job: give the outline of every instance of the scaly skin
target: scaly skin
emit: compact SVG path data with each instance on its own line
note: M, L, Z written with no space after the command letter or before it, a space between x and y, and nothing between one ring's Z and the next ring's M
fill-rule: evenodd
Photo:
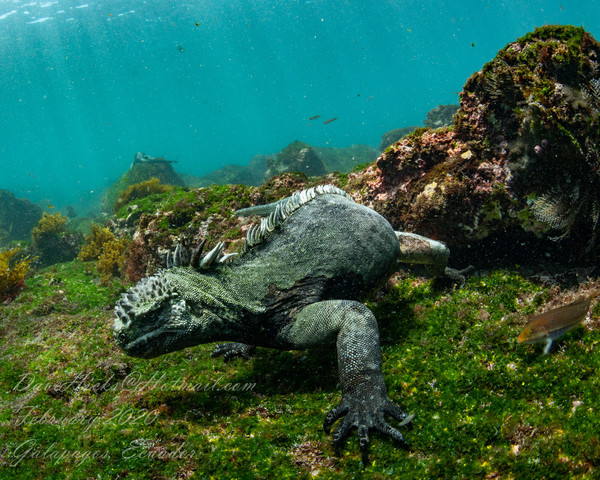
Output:
M399 262L426 263L435 275L453 275L451 269L446 268L449 251L443 244L415 235L395 232L384 218L372 210L355 203L342 190L326 186L302 192L277 203L255 209L245 209L241 214L259 213L271 216L263 220L262 228L249 233L246 251L230 263L216 263L215 258L220 251L219 246L198 265L173 267L143 280L121 298L115 308L114 334L117 343L128 355L150 358L195 345L223 340L237 343L218 345L213 353L225 357L248 356L254 345L282 349L304 349L336 343L343 401L325 417L324 428L328 432L337 419L342 418L333 436L336 453L352 429L357 428L364 463L368 462L367 451L370 430L375 429L405 444L402 434L384 420L387 413L404 425L412 419L388 398L382 374L378 327L375 317L362 302L397 270ZM197 258L196 254L184 255L180 249L169 262L184 264L183 258Z

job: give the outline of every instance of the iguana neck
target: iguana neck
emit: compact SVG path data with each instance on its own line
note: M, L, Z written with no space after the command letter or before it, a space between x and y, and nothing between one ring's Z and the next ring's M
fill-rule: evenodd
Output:
M163 271L165 278L172 283L178 293L186 302L193 313L198 313L202 310L209 310L219 318L224 326L228 321L236 321L240 312L249 310L260 314L261 308L259 304L260 295L248 282L244 282L240 272L223 265L217 272L211 271L202 274L190 267L175 268Z

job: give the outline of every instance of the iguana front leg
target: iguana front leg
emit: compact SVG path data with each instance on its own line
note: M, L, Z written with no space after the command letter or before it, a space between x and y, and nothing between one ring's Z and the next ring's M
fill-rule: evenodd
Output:
M331 300L308 305L301 310L295 321L283 329L277 339L292 344L294 348L302 349L320 346L336 341L340 384L342 392L342 401L325 416L324 429L328 433L336 420L342 418L333 435L333 442L337 455L344 440L355 427L358 431L359 443L362 454L363 463L368 464L367 448L369 441L369 431L373 429L390 436L405 445L404 437L398 430L387 423L384 416L388 414L405 425L412 420L412 415L408 415L389 399L382 375L381 357L377 322L371 311L359 301Z

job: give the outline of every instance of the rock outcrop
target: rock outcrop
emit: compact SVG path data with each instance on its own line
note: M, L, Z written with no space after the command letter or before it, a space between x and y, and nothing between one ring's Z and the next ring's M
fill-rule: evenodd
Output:
M293 171L301 172L309 176L317 176L326 174L326 169L321 158L312 146L300 141L294 141L277 154L277 156L268 158L266 167L265 180L282 173Z
M18 199L11 191L0 189L0 245L9 243L14 240L30 240L32 229L35 227L42 216L42 209L25 199Z
M121 191L125 190L128 186L146 181L152 178L158 178L161 184L166 185L185 186L185 183L172 166L173 161L167 160L161 157L151 157L140 152L135 155L130 168L113 184L107 190L104 194L101 205L102 212L111 212Z
M578 258L595 253L600 216L600 68L600 44L581 28L569 26L545 26L502 48L495 58L467 80L461 95L461 106L455 117L454 129L418 130L385 151L373 167L351 176L349 188L355 191L356 198L384 214L396 229L411 231L447 242L450 247L467 248L485 239L489 242L508 241L504 249L521 248L538 238L570 238L560 245L571 255Z

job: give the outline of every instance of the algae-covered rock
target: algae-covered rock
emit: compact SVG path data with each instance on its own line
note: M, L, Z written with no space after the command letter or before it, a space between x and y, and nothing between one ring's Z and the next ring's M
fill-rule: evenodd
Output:
M46 266L58 263L72 260L77 256L82 240L82 235L68 230L66 226L67 218L59 213L50 215L44 212L36 227L32 229L32 243L30 247L32 254L38 257L35 262L37 266Z
M175 188L169 192L146 199L143 208L139 208L139 222L125 254L123 273L128 280L137 281L143 277L156 272L157 269L165 266L167 252L173 251L178 243L194 247L206 239L207 248L213 248L217 239L226 240L229 251L235 251L241 247L245 231L240 228L248 221L233 215L235 210L249 206L249 193L253 188L241 185L212 186L196 189Z
M0 244L6 244L14 240L27 240L31 237L31 232L42 216L42 209L25 199L18 199L11 191L0 189Z
M326 169L321 158L313 147L301 141L295 141L286 147L274 158L267 158L267 168L265 174L265 180L282 173L294 171L301 172L309 176L325 175Z
M125 190L121 191L114 205L114 211L118 211L123 206L137 199L140 199L153 194L166 192L173 188L169 185L161 185L159 179L155 177L148 180L128 186Z
M453 247L467 247L484 239L508 242L503 249L522 248L530 239L569 236L570 241L561 246L577 258L594 250L600 211L600 160L598 150L600 143L600 44L581 28L569 26L545 26L508 45L490 62L468 79L461 95L461 106L456 115L454 129L419 130L390 147L377 161L377 166L351 177L350 188L356 188L356 197L385 214L397 229L408 230L443 240Z
M431 110L426 114L426 118L423 122L424 125L433 128L439 128L453 125L453 117L459 108L459 105L450 104L452 105L439 105ZM417 129L423 127L415 126L410 126L391 130L383 134L379 147L379 149L382 153L387 147L400 140Z
M167 160L161 157L151 157L140 152L134 156L134 159L128 171L123 174L116 182L107 189L103 196L101 207L104 212L112 212L114 206L117 201L119 194L129 186L156 178L164 185L184 186L186 184L172 166L173 161Z
M598 174L600 137L600 44L583 29L569 26L547 26L536 30L501 50L493 61L487 64L467 81L461 98L461 109L457 117L457 135L466 137L482 133L482 149L500 158L510 173L510 186L512 195L519 198L526 196L532 200L531 209L536 218L548 224L562 237L575 232L592 247L596 239L596 226L600 213L600 178Z

